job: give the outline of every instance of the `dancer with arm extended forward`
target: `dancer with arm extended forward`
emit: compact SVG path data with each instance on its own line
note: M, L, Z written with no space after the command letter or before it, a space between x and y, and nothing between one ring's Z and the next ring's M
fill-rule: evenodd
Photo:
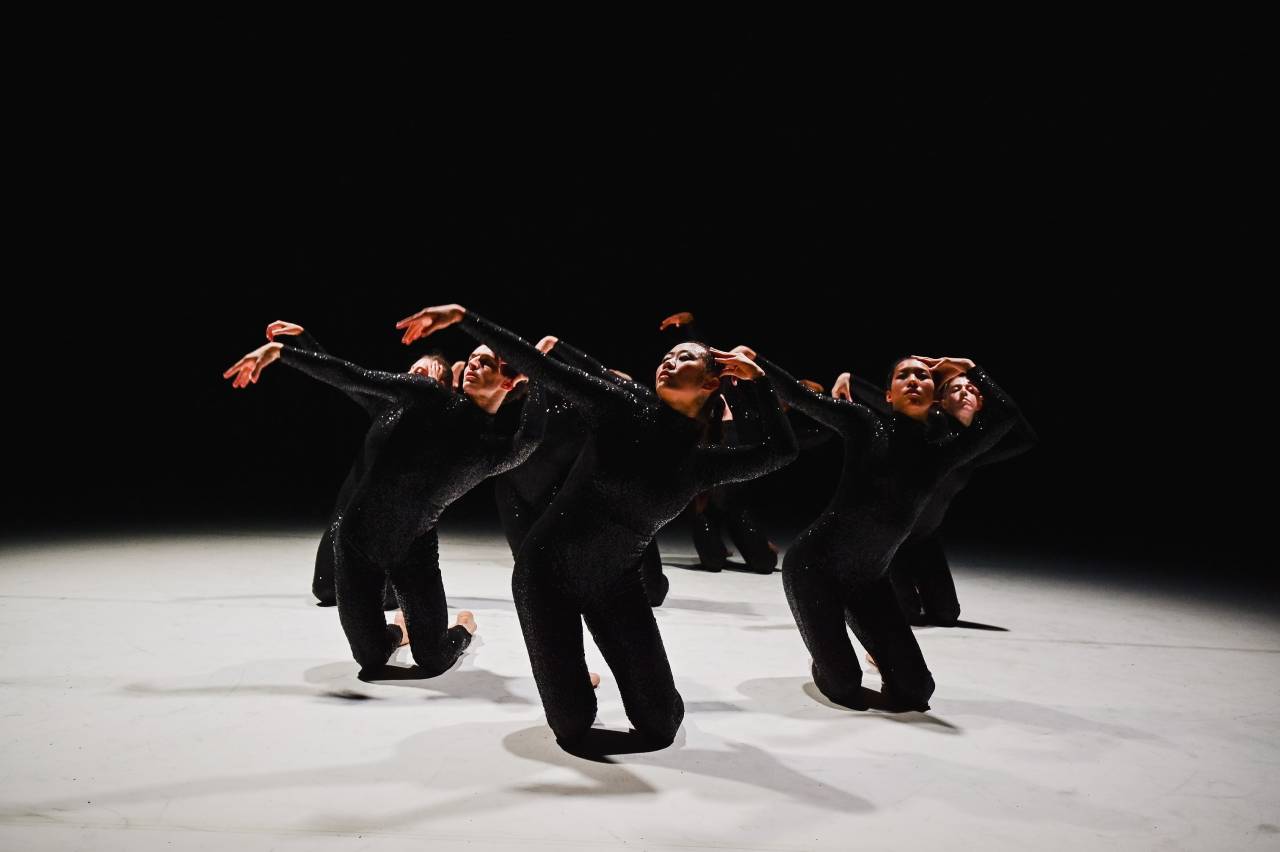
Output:
M954 581L941 539L940 530L952 502L967 485L978 468L1012 458L1029 450L1037 441L1036 434L1024 416L1015 409L1013 427L990 449L956 468L939 482L908 537L897 549L890 568L890 578L901 608L909 623L954 626L960 617L960 607ZM976 418L983 417L984 399L977 385L964 372L954 373L938 386L938 407L949 416L942 428L967 429ZM833 395L845 399L855 398L874 409L889 411L884 390L846 372L837 377ZM926 364L934 363L937 359L925 359Z
M445 509L482 480L522 462L536 445L543 421L542 394L534 388L518 416L495 417L503 399L519 380L486 345L476 348L466 365L461 395L429 376L369 370L321 352L294 346L287 336L250 352L224 373L240 389L258 381L262 371L277 359L313 378L339 389L377 415L367 434L362 452L364 467L334 525L335 579L338 616L364 679L375 679L404 638L401 627L384 623L382 612L383 577L389 575L402 609L414 661L427 678L445 672L467 647L476 627L470 612L460 612L457 625L447 626L447 608L438 562L436 523Z
M588 438L589 431L581 416L570 402L554 393L547 393L545 434L538 448L523 464L495 478L494 489L500 521L514 559L534 523L551 503L568 476ZM608 368L586 353L549 335L536 344L539 350L548 352L550 356L592 374L605 375L616 383L626 386L631 380ZM642 579L647 598L652 606L660 606L665 599L670 584L663 572L656 536L646 549L641 561Z
M860 694L862 670L846 631L846 622L876 662L884 681L888 706L898 709L926 709L935 685L917 642L898 605L887 574L892 558L943 478L998 442L1014 424L1012 404L982 370L968 361L903 359L894 364L886 398L893 412L885 415L863 404L818 395L763 357L757 360L774 377L779 399L837 432L846 444L841 480L827 509L797 540L783 559L783 581L788 601L812 660L812 673L817 686L831 701L851 707L865 706ZM989 400L991 417L958 434L947 432L937 441L926 440L926 427L934 397L934 370L954 372L965 368Z
M529 533L517 559L513 579L513 595L547 719L559 743L568 750L578 745L595 720L596 702L584 659L582 621L586 624L618 682L626 713L636 731L652 746L670 745L679 729L684 709L637 566L656 531L680 512L694 494L721 482L749 479L781 467L795 457L795 441L772 393L767 393L765 440L751 447L726 448L700 445L706 423L699 417L723 374L758 382L765 393L770 380L749 358L689 342L668 351L656 372L656 391L597 369L589 371L547 357L523 339L456 304L428 308L400 322L406 343L456 323L469 335L502 351L515 367L574 404L591 433L567 481Z
M334 530L356 485L362 478L367 465L362 447L359 451L339 490L330 518L317 549L312 582L312 593L317 599L319 606L328 607L336 605L336 590L334 576ZM266 327L267 341L274 341L277 335L292 336L292 345L302 349L328 354L315 338L301 326L287 321L274 321ZM450 364L440 353L430 353L415 360L407 372L432 378L444 385L450 374ZM372 399L357 399L372 419L378 419L384 406L381 401ZM398 604L388 576L385 583L383 595L383 608L387 610L398 609Z

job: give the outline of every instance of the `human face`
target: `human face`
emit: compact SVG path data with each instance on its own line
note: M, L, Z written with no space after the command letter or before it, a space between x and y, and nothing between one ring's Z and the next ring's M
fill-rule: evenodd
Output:
M983 399L979 390L967 377L962 375L948 382L943 390L941 402L943 409L950 415L961 422L966 427L971 424L976 413L982 409Z
M482 345L473 350L469 357L463 372L463 390L470 395L479 394L487 394L500 388L508 380L501 373L501 363L496 354L488 346Z
M924 420L934 400L934 383L929 366L918 360L909 358L901 361L894 368L890 387L886 394L886 399L891 405L894 411L918 420Z
M720 381L706 369L705 350L695 343L681 343L664 355L655 373L655 386L659 396L671 406L686 407L700 398L704 398L718 387Z

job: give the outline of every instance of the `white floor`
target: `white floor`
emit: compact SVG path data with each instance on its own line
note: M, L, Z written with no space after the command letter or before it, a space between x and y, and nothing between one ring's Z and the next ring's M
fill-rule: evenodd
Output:
M966 618L1009 630L923 629L917 634L939 685L930 714L892 714L843 710L823 702L807 676L808 659L782 596L780 575L712 574L669 568L673 591L658 617L688 711L681 739L667 750L592 763L560 752L545 726L510 599L508 551L498 537L445 536L442 555L451 605L475 610L483 639L456 670L437 679L370 685L358 681L333 609L314 608L307 593L315 538L302 534L162 537L3 547L0 561L0 849L577 849L1099 849L1280 849L1280 639L1275 621L1214 604L961 565L956 568ZM600 694L602 722L626 728L608 671Z

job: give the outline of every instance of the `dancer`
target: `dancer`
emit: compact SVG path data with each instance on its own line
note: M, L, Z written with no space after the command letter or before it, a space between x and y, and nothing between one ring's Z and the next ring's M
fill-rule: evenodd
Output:
M657 530L681 511L693 494L725 481L748 479L776 469L795 456L794 439L771 393L767 376L748 358L693 343L681 344L666 354L655 375L656 392L599 369L588 371L546 357L523 339L456 304L427 308L399 322L406 343L457 323L473 338L498 348L516 367L574 404L591 432L583 452L549 509L539 518L521 548L513 576L513 596L548 722L561 746L571 750L591 727L597 702L588 682L583 650L583 619L618 681L626 712L635 730L653 746L670 745L683 718L683 703L676 689L662 640L635 566ZM706 425L701 416L722 375L758 381L771 406L766 410L767 438L756 446L732 448L699 445Z
M327 354L294 346L288 336L251 351L223 374L239 389L257 382L263 370L277 360L341 390L377 415L367 435L363 452L364 467L334 525L336 599L340 620L364 679L375 679L406 634L416 663L427 678L447 671L466 648L477 626L471 612L460 612L455 626L447 627L447 609L438 563L436 523L444 509L484 479L524 461L537 443L543 420L541 393L532 392L516 423L513 416L495 417L504 398L523 378L502 363L492 349L482 345L472 352L463 376L463 394L455 394L437 380L416 374L397 374L365 369ZM386 625L380 609L384 576L390 576L406 625Z
M730 552L723 543L726 532L750 572L772 574L777 564L777 548L769 539L753 508L752 491L758 482L725 483L695 496L688 508L694 546L703 570L719 573L728 563ZM729 379L721 383L720 395L723 412L713 423L710 438L715 443L730 447L753 444L762 439L758 402L753 385ZM661 321L659 330L675 341L697 340L696 321L692 312L685 311L670 315ZM797 444L802 448L806 445L797 431Z
M320 606L327 607L336 605L336 591L334 579L334 528L356 484L360 481L367 466L362 445L340 489L317 550L312 583L312 591ZM277 335L291 335L294 347L324 354L328 354L315 338L300 325L283 321L274 321L266 327L266 339L272 342ZM409 368L408 373L429 377L443 384L450 371L450 364L441 353L433 352L418 358ZM388 575L384 583L383 598L383 610L395 610L399 606ZM375 400L361 400L372 420L376 420L387 406Z
M845 457L838 489L824 513L800 536L784 558L783 579L788 601L812 660L812 673L817 687L833 702L860 708L861 668L845 628L845 620L881 670L889 707L926 710L935 685L916 641L897 604L887 573L894 554L942 479L992 446L1012 428L1014 407L1001 390L972 362L952 359L926 360L912 357L894 363L886 398L894 413L885 416L860 403L819 396L763 357L757 360L776 380L777 393L785 402L840 434L845 444ZM990 402L990 416L960 434L949 433L934 443L925 439L934 393L934 372L947 376L966 370Z
M539 446L523 464L495 478L495 497L502 526L514 559L532 526L550 504L566 479L587 440L588 428L572 404L552 393L547 393L545 434ZM623 384L632 380L615 370L609 370L591 356L549 335L543 338L536 347L565 363L596 374L610 373L613 381ZM651 607L661 606L669 589L669 579L664 575L656 537L646 549L641 559L642 582Z
M953 578L939 532L952 501L966 486L977 468L1015 457L1028 450L1038 441L1035 432L1020 411L1014 409L1015 424L995 447L960 467L940 482L908 537L897 550L890 569L890 577L901 608L909 623L919 625L955 626L959 618L960 607ZM956 426L966 429L984 408L981 392L965 373L958 373L939 387L938 404ZM843 373L837 379L834 394L847 398L851 394L863 402L883 404L883 393L871 383Z

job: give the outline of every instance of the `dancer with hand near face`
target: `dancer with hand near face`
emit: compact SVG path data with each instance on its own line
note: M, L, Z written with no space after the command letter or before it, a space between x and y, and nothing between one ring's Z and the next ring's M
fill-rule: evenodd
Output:
M427 308L399 322L406 343L457 323L470 336L502 351L515 367L574 405L591 431L581 455L549 508L538 518L520 550L513 576L513 595L548 722L563 748L577 747L595 719L596 700L585 668L582 627L584 621L618 681L626 713L636 731L653 747L672 743L683 717L683 707L637 565L657 530L679 513L694 494L722 482L749 479L776 469L795 457L794 439L769 389L769 377L749 358L694 343L679 344L661 360L652 389L598 368L583 369L549 357L518 336L456 304ZM729 448L703 445L706 402L717 391L721 374L761 383L761 396L772 403L764 413L766 438L754 446Z
M455 626L447 625L447 607L438 562L436 523L444 509L482 480L522 462L536 446L543 420L541 393L531 392L518 417L494 417L507 393L523 380L487 346L476 347L467 363L460 395L431 375L430 367L406 375L366 369L322 352L297 346L287 333L242 357L223 374L239 389L258 382L263 370L278 360L311 377L341 390L375 416L362 448L362 466L333 525L334 573L339 618L364 679L376 679L406 635L419 670L428 677L444 673L466 649L477 626L471 612L460 612ZM389 575L403 614L404 626L386 624L381 613L384 577Z
M926 709L935 684L918 645L896 601L887 573L894 554L943 479L999 441L1014 424L1014 408L1002 391L972 362L947 359L902 358L893 365L885 400L892 412L887 415L860 403L817 395L764 357L757 360L776 378L779 397L797 410L836 431L846 444L840 483L827 509L797 540L784 558L783 580L789 604L810 654L815 683L827 698L844 706L863 707L860 665L846 630L846 623L877 663L885 685L887 703L895 709ZM943 431L938 441L927 440L927 427L934 398L934 374L947 376L966 370L991 402L992 417L959 435Z

